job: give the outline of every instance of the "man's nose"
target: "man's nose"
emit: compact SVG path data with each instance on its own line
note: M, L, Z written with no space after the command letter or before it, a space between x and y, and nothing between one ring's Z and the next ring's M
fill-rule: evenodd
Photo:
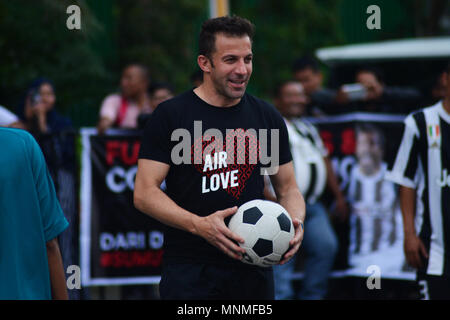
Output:
M243 60L239 60L237 64L238 64L235 69L235 72L238 74L242 75L246 75L248 71L245 62Z

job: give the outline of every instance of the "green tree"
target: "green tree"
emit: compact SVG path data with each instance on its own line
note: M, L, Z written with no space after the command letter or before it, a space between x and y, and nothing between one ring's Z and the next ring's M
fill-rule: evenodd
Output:
M133 0L129 1L121 1L117 3L119 15L118 22L119 59L121 67L130 62L139 62L149 67L152 79L154 80L170 82L175 86L178 92L186 90L190 87L190 74L196 69L197 45L198 35L202 21L207 19L208 9L206 0L180 0L176 1L166 0Z
M316 49L321 47L342 44L342 35L339 28L339 19L336 13L340 1L332 0L313 1L309 0L270 0L262 1L250 0L244 1L230 0L230 9L232 13L246 18L255 24L255 35L253 47L254 57L254 69L249 88L251 92L263 97L270 98L275 84L279 81L291 77L291 64L298 57L304 54L312 54Z
M102 28L95 19L84 1L75 2L81 9L81 16L82 26L81 30L69 30L66 26L66 21L69 16L66 12L68 6L74 4L71 0L31 0L0 1L0 59L1 63L0 72L0 102L13 110L21 103L27 88L33 79L43 76L50 78L55 84L58 110L71 116L75 121L76 125L87 124L82 122L86 119L93 119L92 115L98 112L97 106L103 94L109 91L111 86L110 75L107 71L102 60L92 48L90 43L91 39L102 32Z

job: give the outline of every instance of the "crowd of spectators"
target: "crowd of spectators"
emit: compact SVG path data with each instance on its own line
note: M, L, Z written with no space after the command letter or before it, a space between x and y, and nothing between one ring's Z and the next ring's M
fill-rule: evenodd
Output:
M329 116L352 112L368 112L394 114L405 114L442 99L443 95L443 86L442 73L430 75L430 92L424 92L418 88L388 85L381 69L374 66L362 66L354 73L352 83L341 84L336 88L326 87L324 75L317 60L309 56L302 56L293 62L291 67L292 79L301 83L307 100L305 112L305 116L320 117ZM137 62L124 67L120 78L118 91L105 96L99 107L97 130L100 135L110 128L134 129L141 128L159 103L174 96L175 92L174 87L168 82L151 81L147 67ZM71 120L61 114L55 106L57 101L53 83L50 79L38 78L31 83L21 104L15 109L0 105L0 126L13 127L25 129L37 135L42 134L57 133L74 129ZM202 73L198 69L191 74L189 79L193 87L197 87L202 81Z

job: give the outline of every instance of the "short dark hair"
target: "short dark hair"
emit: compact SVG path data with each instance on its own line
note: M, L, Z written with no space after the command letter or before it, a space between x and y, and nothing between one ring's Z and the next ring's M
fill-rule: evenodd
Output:
M234 16L225 16L206 20L202 25L201 30L199 37L199 54L210 58L215 49L215 35L218 33L222 33L228 36L241 37L247 35L252 42L254 31L254 25L248 20L244 18L238 16L232 15Z
M174 92L174 88L170 83L166 82L156 82L151 84L148 91L151 96L153 96L157 90L161 89L165 89L169 91L169 92L173 94Z
M386 142L385 139L385 135L383 131L377 126L373 124L369 123L364 123L362 124L358 124L355 129L355 132L356 136L362 133L372 133L378 136L378 143L380 147L381 147L384 151Z
M375 66L362 66L357 71L356 70L355 77L360 73L370 73L374 75L378 81L384 83L384 75L383 71L379 68Z
M319 72L320 70L318 61L310 55L306 55L299 58L294 61L291 68L293 73L294 73L308 69L310 69L314 71L315 72Z
M284 80L277 83L274 88L273 93L273 98L279 98L281 97L281 93L284 87L289 84L293 83L297 83L300 84L299 82L294 79L290 79L288 80Z

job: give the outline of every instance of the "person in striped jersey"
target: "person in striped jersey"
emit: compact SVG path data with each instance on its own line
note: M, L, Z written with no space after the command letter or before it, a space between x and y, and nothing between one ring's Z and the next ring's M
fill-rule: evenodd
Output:
M400 199L402 211L404 230L404 249L407 260L410 265L417 269L417 279L421 293L421 298L428 299L450 299L450 151L450 62L446 67L445 83L446 93L445 98L434 105L408 115L404 122L404 133L395 161L387 174L387 178L400 185Z
M305 115L306 97L301 83L294 81L285 81L278 86L275 92L275 104L285 120L288 131L291 151L297 183L307 203L306 208L305 233L302 246L306 254L304 269L304 278L298 298L303 300L312 299L316 300L326 298L328 278L338 249L338 242L324 206L319 200L326 186L330 188L336 199L337 210L341 217L345 218L349 211L346 200L340 189L325 147L316 128L310 123L300 117ZM292 258L287 264L274 267L275 293L275 299L290 299L295 298L290 279L294 270L295 262Z
M351 207L350 222L350 233L349 262L355 273L366 273L367 266L374 264L380 266L384 273L391 273L400 272L404 264L402 245L401 214L396 200L397 196L393 182L385 180L387 165L383 160L385 145L385 137L380 128L372 124L363 123L356 126L356 156L357 162L351 170L347 195ZM392 254L390 258L385 258L388 254Z

